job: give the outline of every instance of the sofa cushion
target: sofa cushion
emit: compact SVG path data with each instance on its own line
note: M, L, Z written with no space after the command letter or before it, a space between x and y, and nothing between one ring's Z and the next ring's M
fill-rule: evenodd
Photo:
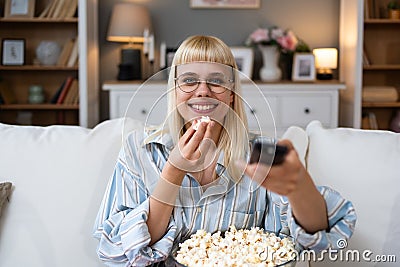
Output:
M349 243L349 249L357 249L361 255L363 251L370 250L373 254L369 257L374 258L377 254L394 255L400 260L400 225L397 218L400 211L400 189L398 185L400 181L400 134L387 131L375 131L344 128L330 129L324 129L319 122L314 121L308 125L306 130L309 136L309 144L307 160L308 170L317 184L330 186L338 191L345 197L353 202L358 218L354 234ZM323 264L327 266L367 266L377 264L373 262L368 263L361 258L360 262L328 261ZM322 266L323 262L313 265Z
M92 230L96 215L109 178L112 173L121 145L123 128L127 132L142 125L134 120L115 119L101 123L92 130L77 126L51 126L47 127L0 125L0 179L7 179L15 185L15 189L12 194L12 198L0 221L0 266L100 266L96 253L97 242L92 236Z
M307 153L308 143L308 137L306 132L301 128L297 126L290 126L284 133L282 137L283 139L287 139L291 141L296 151L297 152L302 163L305 165L306 151Z

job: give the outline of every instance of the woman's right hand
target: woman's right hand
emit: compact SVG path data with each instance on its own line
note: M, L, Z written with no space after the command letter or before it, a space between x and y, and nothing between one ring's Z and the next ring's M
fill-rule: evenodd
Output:
M208 123L201 122L196 132L193 128L193 125L189 127L179 140L177 145L171 152L169 156L168 161L172 166L184 173L197 172L204 170L213 163L216 155L216 145L212 138L212 131L216 122L212 121Z

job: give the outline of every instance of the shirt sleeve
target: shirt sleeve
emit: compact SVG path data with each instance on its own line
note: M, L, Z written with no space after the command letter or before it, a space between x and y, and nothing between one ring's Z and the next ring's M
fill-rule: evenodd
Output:
M336 191L328 187L322 186L317 187L319 191L324 198L326 203L327 209L329 229L327 230L322 230L312 234L307 233L296 221L292 213L292 211L287 198L273 193L270 194L269 212L272 212L272 216L268 216L269 220L266 224L273 224L275 231L280 231L287 234L290 233L303 248L313 250L317 252L330 248L333 249L341 249L345 247L349 239L353 234L357 218L353 204L349 201L345 199Z
M150 246L149 244L151 239L146 222L148 218L149 208L149 195L143 181L140 176L140 172L127 165L127 161L136 161L140 160L131 150L126 152L121 149L117 163L103 199L96 219L93 234L95 238L99 239L99 243L97 252L100 259L110 266L146 266L153 263L164 260L168 255L171 249L176 232L176 226L174 220L171 218L165 235L158 241Z

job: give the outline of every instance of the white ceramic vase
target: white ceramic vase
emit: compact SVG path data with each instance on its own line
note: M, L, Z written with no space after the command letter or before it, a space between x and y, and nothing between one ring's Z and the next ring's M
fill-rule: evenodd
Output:
M53 41L41 41L36 49L36 56L40 63L40 64L45 65L55 65L61 52L61 48L57 42Z
M258 47L261 52L263 59L263 65L261 69L260 70L260 78L262 81L271 82L277 81L281 79L282 73L281 69L279 67L279 51L278 46L274 45L259 45Z

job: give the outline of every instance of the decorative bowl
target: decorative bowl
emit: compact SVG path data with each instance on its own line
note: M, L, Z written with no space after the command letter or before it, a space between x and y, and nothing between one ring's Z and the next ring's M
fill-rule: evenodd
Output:
M298 254L298 250L295 246L295 243L293 237L283 234L275 235L275 233L261 229L263 234L268 235L272 234L280 240L288 239L293 245L293 249L290 253L290 259L286 260L282 260L273 265L277 267L279 266L292 267L296 265ZM255 267L264 266L272 266L268 264L274 256L274 253L278 253L279 251L272 252L272 254L265 253L264 251L271 251L273 250L272 246L266 245L264 250L258 254L258 259L254 259L254 262L246 262L246 266L251 266ZM178 254L182 244L190 238L184 240L180 243L175 244L172 249L170 256L170 262L172 261L176 267L190 267L196 265L186 265L180 262ZM214 266L216 263L219 266L229 266L229 263L225 263L225 265L219 265L223 260L220 261L215 258L213 264L209 265L205 264L204 266ZM225 233L229 232L227 231L220 234L222 238L225 238ZM212 250L208 250L207 257L211 254ZM260 243L257 243L259 247ZM241 229L237 231L242 231ZM244 264L243 262L239 264ZM217 249L220 250L220 248Z

